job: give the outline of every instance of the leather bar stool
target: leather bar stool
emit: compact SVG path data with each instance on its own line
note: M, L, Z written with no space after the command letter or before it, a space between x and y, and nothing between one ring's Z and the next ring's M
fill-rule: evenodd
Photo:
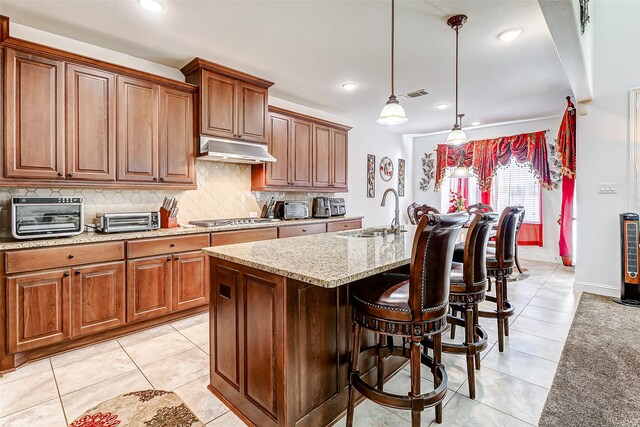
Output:
M475 369L480 369L480 353L487 348L487 332L479 325L478 316L478 304L485 300L487 285L486 250L492 227L498 220L498 213L477 213L471 223L465 237L463 263L454 262L451 269L449 299L453 313L457 312L464 316L460 318L450 315L448 321L453 329L456 325L463 326L465 331L465 338L463 343L442 343L444 353L466 354L469 394L471 399L475 399L476 390L475 377ZM432 347L432 343L427 342L428 346Z
M425 407L436 407L436 422L442 423L442 402L446 394L447 378L441 358L442 347L441 334L445 328L449 302L449 279L455 241L462 226L469 217L466 213L443 215L430 213L422 217L413 240L410 275L383 273L354 283L352 290L353 341L351 359L349 399L347 415L347 427L352 426L356 394L356 390L366 398L379 404L400 409L410 409L412 413L412 427L420 426L421 414ZM406 396L383 392L384 365L380 344L360 349L360 336L363 328L379 334L381 344L387 338L387 348L384 355L402 356L410 358L411 374L411 390ZM358 357L362 354L373 355L378 353L378 383L376 388L368 384L360 377ZM435 390L423 394L420 389L420 364L428 365L433 371ZM428 337L433 341L434 356L430 357L421 351L421 341ZM393 336L410 340L410 348L393 344Z
M479 316L497 319L498 337L498 345L500 353L504 351L504 336L508 336L509 332L508 318L514 314L514 306L508 301L507 280L512 273L515 266L515 253L517 226L518 220L524 210L523 206L511 206L504 209L499 219L495 243L495 247L488 247L486 264L489 281L494 277L496 286L496 296L487 295L486 300L496 303L496 309L492 311L479 311ZM453 261L460 262L464 261L464 251L456 248Z

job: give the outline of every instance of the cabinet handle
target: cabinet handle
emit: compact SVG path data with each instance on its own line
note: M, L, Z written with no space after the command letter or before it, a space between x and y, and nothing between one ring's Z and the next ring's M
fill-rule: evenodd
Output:
M170 243L170 247L174 247L177 245L174 243Z
M160 181L165 181L165 179L166 178L162 177L161 176Z
M173 259L171 257L167 257L167 261L171 261Z
M153 181L158 181L158 178L157 177L153 177Z
M302 232L306 232L307 230L306 229L302 229Z
M65 272L64 275L64 277L68 277L70 275L69 272Z
M76 275L80 275L81 273L81 271L80 270L76 270L75 273Z
M68 175L69 177L73 177L75 175L73 173L69 173Z
M174 260L179 260L179 257L175 256L177 257L174 257Z
M73 259L74 257L73 253L72 255L71 253L68 257L69 259Z
M58 172L57 175L57 176L62 177L63 175L63 173L62 172Z

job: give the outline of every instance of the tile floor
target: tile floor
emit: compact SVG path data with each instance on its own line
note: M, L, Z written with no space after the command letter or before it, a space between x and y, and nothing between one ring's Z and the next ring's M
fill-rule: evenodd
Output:
M105 400L130 391L153 388L175 391L207 426L240 426L245 425L205 388L208 383L208 326L207 313L32 363L0 378L0 427L45 425L51 427L65 426L88 409ZM477 374L477 398L469 400L466 379L466 364L463 356L443 355L449 381L445 402L443 426L529 426L537 424L549 390L579 298L573 291L573 270L550 263L524 261L524 267L530 275L528 279L509 283L509 296L516 306L516 315L511 318L510 336L506 340L505 353L499 353L496 343L496 324L490 319L480 319L490 336L489 348L483 353L483 368ZM386 408L366 401L356 407L355 426L410 426L410 412ZM397 393L408 392L409 372L406 367L389 381L384 389ZM423 391L432 386L430 371L423 371ZM432 425L433 409L423 412L423 426ZM337 425L346 424L343 418Z

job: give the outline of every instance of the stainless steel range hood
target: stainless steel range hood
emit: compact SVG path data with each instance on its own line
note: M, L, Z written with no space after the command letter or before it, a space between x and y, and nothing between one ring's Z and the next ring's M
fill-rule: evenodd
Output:
M200 141L200 154L199 159L204 160L235 163L243 163L252 164L270 162L276 162L276 159L268 153L266 145L262 144L205 136L201 136Z

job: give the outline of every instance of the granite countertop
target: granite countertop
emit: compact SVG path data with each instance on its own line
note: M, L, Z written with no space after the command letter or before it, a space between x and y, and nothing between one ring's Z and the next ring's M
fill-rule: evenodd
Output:
M373 237L355 237L356 231L345 231L246 243L204 248L203 252L213 257L218 258L322 287L332 288L410 263L413 238L417 226L406 226L407 231L398 236L392 235Z
M282 226L286 226L360 219L364 217L358 216L346 216L344 217L322 218L313 218L298 220L277 220L265 223L231 225L208 228L204 227L161 229L150 231L119 233L108 233L86 232L76 236L45 239L23 240L14 239L11 235L0 235L0 251L20 249L25 249L68 245L103 242L108 241L119 241L158 237L229 231Z

